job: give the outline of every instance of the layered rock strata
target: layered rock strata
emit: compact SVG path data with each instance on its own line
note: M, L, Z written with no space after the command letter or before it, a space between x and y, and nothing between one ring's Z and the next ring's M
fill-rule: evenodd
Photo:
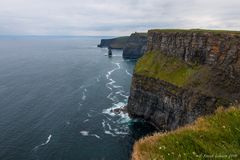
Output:
M123 58L130 59L136 59L141 57L147 49L147 34L145 33L133 33L129 38L127 43L125 47L124 46L123 54Z
M155 125L158 129L165 130L172 130L178 127L192 122L200 116L213 113L218 106L227 106L233 103L238 103L240 99L240 35L238 32L224 31L188 30L150 30L148 33L147 49L146 53L139 61L135 69L132 84L131 91L127 108L128 112L131 117L135 117L142 118ZM180 76L174 76L175 73Z

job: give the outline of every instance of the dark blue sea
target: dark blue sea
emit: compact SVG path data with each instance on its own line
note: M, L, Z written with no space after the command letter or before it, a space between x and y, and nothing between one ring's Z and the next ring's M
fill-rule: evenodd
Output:
M101 37L23 37L23 36L0 37L0 160L126 160L130 159L131 151L134 141L147 134L152 131L152 127L142 122L130 119L126 113L117 114L110 111L114 108L124 107L127 103L130 89L132 74L136 61L126 60L122 59L122 50L113 50L113 57L106 56L108 50L95 47L100 41Z

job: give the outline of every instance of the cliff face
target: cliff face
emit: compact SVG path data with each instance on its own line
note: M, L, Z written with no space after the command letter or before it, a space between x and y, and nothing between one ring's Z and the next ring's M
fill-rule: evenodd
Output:
M147 48L147 34L145 33L133 33L129 38L127 43L125 47L124 46L123 54L123 58L131 59L135 59L139 58L143 55Z
M117 49L123 49L126 45L129 37L127 36L125 37L121 37L110 39L102 39L101 42L98 46L99 47L103 47L104 49L104 47L108 48Z
M139 61L136 67L132 83L131 92L127 108L130 116L143 118L150 122L160 129L172 130L185 124L193 122L198 117L204 115L213 113L217 106L223 105L227 106L231 103L237 103L240 99L240 34L233 32L214 31L192 30L153 30L148 32L148 39L147 52Z
M240 34L233 32L201 31L197 31L192 30L188 31L163 31L151 30L148 34L148 51L157 50L161 51L161 52L171 56L176 56L182 59L187 62L197 62L201 64L217 65L215 64L226 66L230 65L235 68L239 71L239 67L240 59L238 58L240 50Z
M143 118L161 130L172 130L176 128L185 124L193 122L196 118L202 115L213 113L216 107L218 100L217 98L204 95L198 92L194 92L193 90L189 90L176 87L176 86L161 80L153 78L143 76L139 75L134 75L132 85L130 99L129 97L128 110L129 114L133 117Z

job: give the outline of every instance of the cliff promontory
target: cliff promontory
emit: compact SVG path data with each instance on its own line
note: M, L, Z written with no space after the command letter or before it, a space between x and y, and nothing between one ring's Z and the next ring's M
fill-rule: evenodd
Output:
M123 49L126 45L129 38L128 36L124 36L126 37L121 37L109 39L102 39L100 45L99 43L98 47L105 48L103 47L114 49Z
M111 39L102 39L100 44L97 46L104 48L104 47L114 49L123 49L123 58L126 59L137 59L141 57L145 52L147 48L147 33L139 33L135 32L129 36L124 37L120 37Z
M129 38L126 45L123 50L123 58L130 59L135 59L139 58L143 55L147 48L147 34L145 33L133 33Z
M240 99L240 32L224 31L194 30L149 30L147 40L147 50L143 57L139 59L135 69L132 84L131 91L127 108L128 112L131 117L143 118L161 130L172 130L184 125L192 122L201 116L213 113L218 106L228 106L231 104L238 103Z

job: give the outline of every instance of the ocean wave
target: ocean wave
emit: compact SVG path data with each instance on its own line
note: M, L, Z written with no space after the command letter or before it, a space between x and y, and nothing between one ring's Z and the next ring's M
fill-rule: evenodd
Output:
M109 73L106 74L106 78L109 79L109 78L113 72L115 72L117 70L121 69L120 63L112 63L115 64L117 67L107 72Z
M80 131L80 134L83 136L90 136L94 137L98 139L102 139L101 138L99 135L95 134L89 134L89 131Z
M97 138L97 139L101 139L101 137L99 135L95 134L94 134L89 135Z
M85 123L89 121L89 119L86 119L82 122Z
M80 131L80 134L83 136L88 136L89 135L89 131Z
M106 77L109 82L107 84L106 82L106 87L112 91L107 95L107 99L109 99L113 102L111 107L106 109L103 109L102 113L104 114L106 118L102 121L102 125L105 135L109 135L114 137L120 135L127 135L129 129L127 124L130 120L128 113L123 112L125 105L126 107L127 101L129 96L125 94L128 94L124 91L124 87L120 85L117 85L117 82L111 77L112 73L113 73L118 70L121 69L120 63L112 63L116 65L116 68L113 69L107 72ZM131 74L127 71L126 69L126 74Z
M117 136L115 134L109 131L104 131L105 134L110 135L114 137Z
M120 105L125 103L120 102L116 104L115 104L110 108L105 109L101 112L103 113L111 116L116 116L117 114L112 111L119 108L124 105Z
M88 113L87 114L88 117L92 117L92 115Z
M126 70L126 74L132 77L133 75L129 72L127 71L129 70Z
M36 150L40 147L47 145L50 141L52 137L51 133L47 138L47 140L43 143L39 145L37 145L36 148L35 146L33 150Z
M82 94L82 100L85 101L86 99L86 95L84 91Z

